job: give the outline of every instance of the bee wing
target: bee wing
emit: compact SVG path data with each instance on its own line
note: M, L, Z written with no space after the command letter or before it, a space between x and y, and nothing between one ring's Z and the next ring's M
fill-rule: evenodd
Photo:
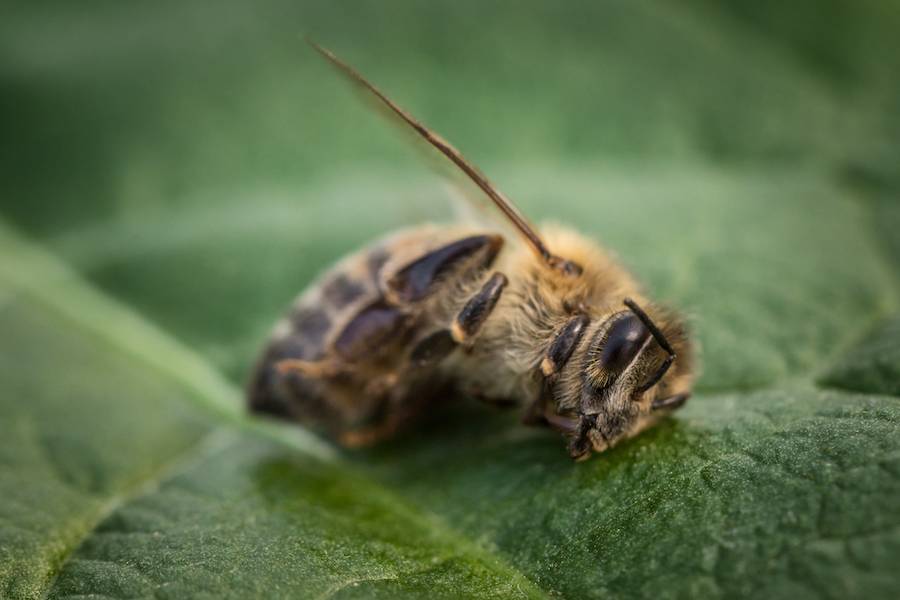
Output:
M485 175L446 140L423 125L410 114L400 107L364 78L354 69L335 56L332 52L307 39L310 45L324 57L355 85L362 88L378 101L378 105L394 120L398 119L411 131L439 152L456 167L455 173L461 173L486 196L541 259L550 266L570 275L579 275L582 267L551 253L533 227L515 205L487 179ZM462 186L463 191L472 186Z

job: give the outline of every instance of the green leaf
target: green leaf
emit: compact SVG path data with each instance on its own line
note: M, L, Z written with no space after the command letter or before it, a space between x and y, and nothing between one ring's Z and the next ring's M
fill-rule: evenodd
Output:
M4 596L27 597L38 595L75 545L125 499L153 480L202 436L208 425L183 400L187 394L183 387L158 378L156 374L115 352L105 350L90 337L73 330L69 320L32 307L26 298L10 297L6 279L0 285L3 293L0 377L3 382L3 400L0 404L0 466L0 589Z
M886 2L626 2L488 4L477 9L453 3L312 2L218 3L190 0L146 5L45 3L6 8L0 23L0 126L9 142L0 149L0 356L0 596L13 598L136 597L898 597L900 552L900 241L898 83L900 10ZM602 241L645 281L653 295L687 310L701 347L702 377L686 408L654 430L586 463L570 463L558 435L519 426L516 417L459 399L399 439L367 452L343 453L300 429L246 418L239 391L259 347L279 313L316 273L350 250L396 227L450 216L439 185L301 42L300 32L313 33L470 155L535 219L567 222Z
M644 597L677 596L800 596L888 597L897 586L892 570L900 550L900 509L895 501L900 489L900 400L794 388L741 394L703 394L693 399L679 419L623 446L616 452L584 467L560 464L557 440L508 430L494 414L460 414L450 427L431 427L427 433L382 450L368 459L383 479L469 534L497 548L544 589L570 597L615 596L620 589Z
M837 360L830 371L826 373L822 379L823 383L836 387L859 391L900 396L900 316L890 320L877 323L876 327L866 333L857 345Z

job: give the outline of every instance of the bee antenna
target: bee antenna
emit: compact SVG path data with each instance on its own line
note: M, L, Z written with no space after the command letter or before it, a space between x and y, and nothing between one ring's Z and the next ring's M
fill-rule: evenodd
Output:
M652 320L641 307L636 304L631 298L625 298L623 302L641 321L647 328L653 337L662 348L668 353L667 357L654 374L637 390L641 393L653 387L662 378L676 358L676 355L668 341L660 330Z

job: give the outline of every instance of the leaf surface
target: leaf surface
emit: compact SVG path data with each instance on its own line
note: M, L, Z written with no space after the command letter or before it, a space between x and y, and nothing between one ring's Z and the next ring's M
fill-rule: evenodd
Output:
M474 11L458 3L307 2L219 3L191 0L145 5L47 3L7 7L0 26L0 126L8 143L0 144L0 574L0 596L13 598L238 597L897 597L900 560L900 236L899 122L900 10L883 2L682 2L490 3ZM274 320L314 276L345 253L399 226L451 217L438 183L297 38L311 32L465 152L535 219L569 223L604 243L644 280L653 296L686 310L701 348L702 378L687 408L652 431L586 463L569 463L558 435L519 427L517 417L458 399L394 442L367 452L342 453L302 430L247 419L241 406L241 386Z

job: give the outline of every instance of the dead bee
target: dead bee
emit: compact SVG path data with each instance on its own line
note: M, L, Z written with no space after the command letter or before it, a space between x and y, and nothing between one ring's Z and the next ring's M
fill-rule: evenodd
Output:
M451 384L490 402L525 401L524 423L549 426L567 437L569 454L578 460L616 445L685 403L692 385L691 345L680 317L646 300L632 276L595 243L563 227L535 230L514 205L451 145L421 124L329 51L312 44L324 57L461 170L491 200L522 238L509 240L497 233L453 226L425 226L396 233L342 260L299 296L286 318L276 325L248 387L249 409L320 427L346 446L366 445L387 437L409 422Z

